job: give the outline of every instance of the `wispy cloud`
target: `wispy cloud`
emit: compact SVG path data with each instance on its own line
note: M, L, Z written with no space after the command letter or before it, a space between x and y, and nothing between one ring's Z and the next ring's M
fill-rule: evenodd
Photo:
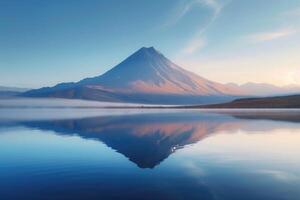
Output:
M215 0L199 0L199 2L207 6L207 7L211 7L209 8L213 9L215 15L218 15L222 9L223 6L217 1Z
M298 32L298 30L294 28L283 28L285 29L276 30L278 31L265 32L253 34L246 37L248 41L257 43L258 42L262 42L274 40L286 37L293 35Z
M164 27L169 27L174 25L179 21L187 14L193 9L197 7L202 7L204 6L213 10L214 16L215 16L221 11L222 7L220 3L219 4L217 0L184 0L186 1L181 1L175 8L172 13L170 18L168 19L164 25Z
M191 54L200 49L204 48L206 45L206 40L202 37L196 37L189 41L189 42L184 48L182 51L184 54Z
M211 25L212 25L219 15L223 7L223 5L216 0L198 0L197 2L199 5L207 7L207 8L212 10L212 14L213 13L211 18L207 24L199 29L194 36L190 39L189 40L185 46L182 51L182 53L187 54L192 54L201 49L205 47L207 43L206 38L205 40L204 34Z
M174 25L179 21L194 7L195 3L195 1L184 2L182 1L177 5L171 14L171 15L167 21L163 24L163 27L169 27Z

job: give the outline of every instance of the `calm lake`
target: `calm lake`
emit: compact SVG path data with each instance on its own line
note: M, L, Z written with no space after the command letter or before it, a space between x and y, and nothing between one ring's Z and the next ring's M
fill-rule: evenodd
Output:
M166 200L170 199L180 200L209 199L224 200L300 200L300 110L294 110L245 110L241 111L225 110L220 111L188 110L163 110L67 109L39 109L0 109L0 200L72 199L103 199L138 200L145 199Z

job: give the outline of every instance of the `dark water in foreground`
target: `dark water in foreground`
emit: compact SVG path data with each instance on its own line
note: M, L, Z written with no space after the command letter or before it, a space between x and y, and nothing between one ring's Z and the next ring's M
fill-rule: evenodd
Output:
M219 113L196 111L177 111L151 112L110 115L110 111L92 111L36 110L23 109L25 110L7 110L0 112L0 200L27 199L33 200L38 199L101 199L105 200L114 199L150 199L161 200L176 199L257 200L277 200L281 199L294 200L300 200L300 111L269 111L259 112L253 111L235 112L231 111Z

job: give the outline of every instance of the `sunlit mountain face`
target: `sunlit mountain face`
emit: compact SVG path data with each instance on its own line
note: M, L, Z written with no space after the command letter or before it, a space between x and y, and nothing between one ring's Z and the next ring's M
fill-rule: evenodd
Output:
M209 80L194 73L186 70L174 63L153 47L142 47L117 65L101 75L90 78L87 78L75 83L62 83L52 87L47 87L39 89L31 90L18 96L33 97L53 97L73 99L81 99L112 102L124 102L156 104L211 104L229 101L240 97L259 96L269 96L298 93L299 87L278 87L268 84L260 84L250 83L241 85L233 84L223 84Z
M119 64L102 75L82 80L76 83L63 83L51 88L43 88L36 90L32 90L24 94L24 96L37 97L52 97L85 99L102 101L133 102L145 103L168 104L206 103L227 101L239 96L247 95L243 91L236 87L230 85L222 84L206 79L184 69L175 64L158 51L152 47L147 48L143 47L131 55Z
M63 135L77 135L83 138L100 141L122 154L141 168L153 168L158 165L170 155L177 150L196 143L212 135L224 132L234 132L238 130L257 131L267 131L271 129L279 128L285 124L275 124L269 125L270 122L263 120L270 120L300 122L299 112L275 113L270 112L249 113L224 111L221 113L211 113L207 114L195 112L182 113L146 114L93 117L77 119L55 120L47 120L19 121L17 124L28 127L43 130L51 130Z

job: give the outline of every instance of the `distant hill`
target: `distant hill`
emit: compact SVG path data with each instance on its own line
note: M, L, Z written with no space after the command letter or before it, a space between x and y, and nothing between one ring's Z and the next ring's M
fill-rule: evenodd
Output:
M0 86L0 98L10 97L20 95L20 94L29 90L31 89L24 88L12 87Z
M295 85L279 86L274 85L266 83L257 83L250 82L243 84L239 85L234 83L228 83L227 86L229 86L236 89L236 90L240 90L244 92L245 94L253 96L258 96L262 97L271 96L279 96L295 94L299 94L300 92L300 87L299 85Z
M53 87L48 87L26 92L23 96L32 97L54 97L76 99L84 99L101 101L124 102L146 103L157 104L190 104L223 102L232 100L238 96L242 96L243 92L240 89L208 80L184 69L175 64L155 49L153 47L147 48L143 47L116 66L102 75L91 78L87 78L75 83L65 83L59 84Z
M202 108L300 108L300 95L292 95L288 96L271 97L261 98L252 98L238 99L228 103L216 104L195 106L193 107Z
M30 90L29 88L24 88L14 87L0 86L0 92L5 91L20 92L24 92Z

